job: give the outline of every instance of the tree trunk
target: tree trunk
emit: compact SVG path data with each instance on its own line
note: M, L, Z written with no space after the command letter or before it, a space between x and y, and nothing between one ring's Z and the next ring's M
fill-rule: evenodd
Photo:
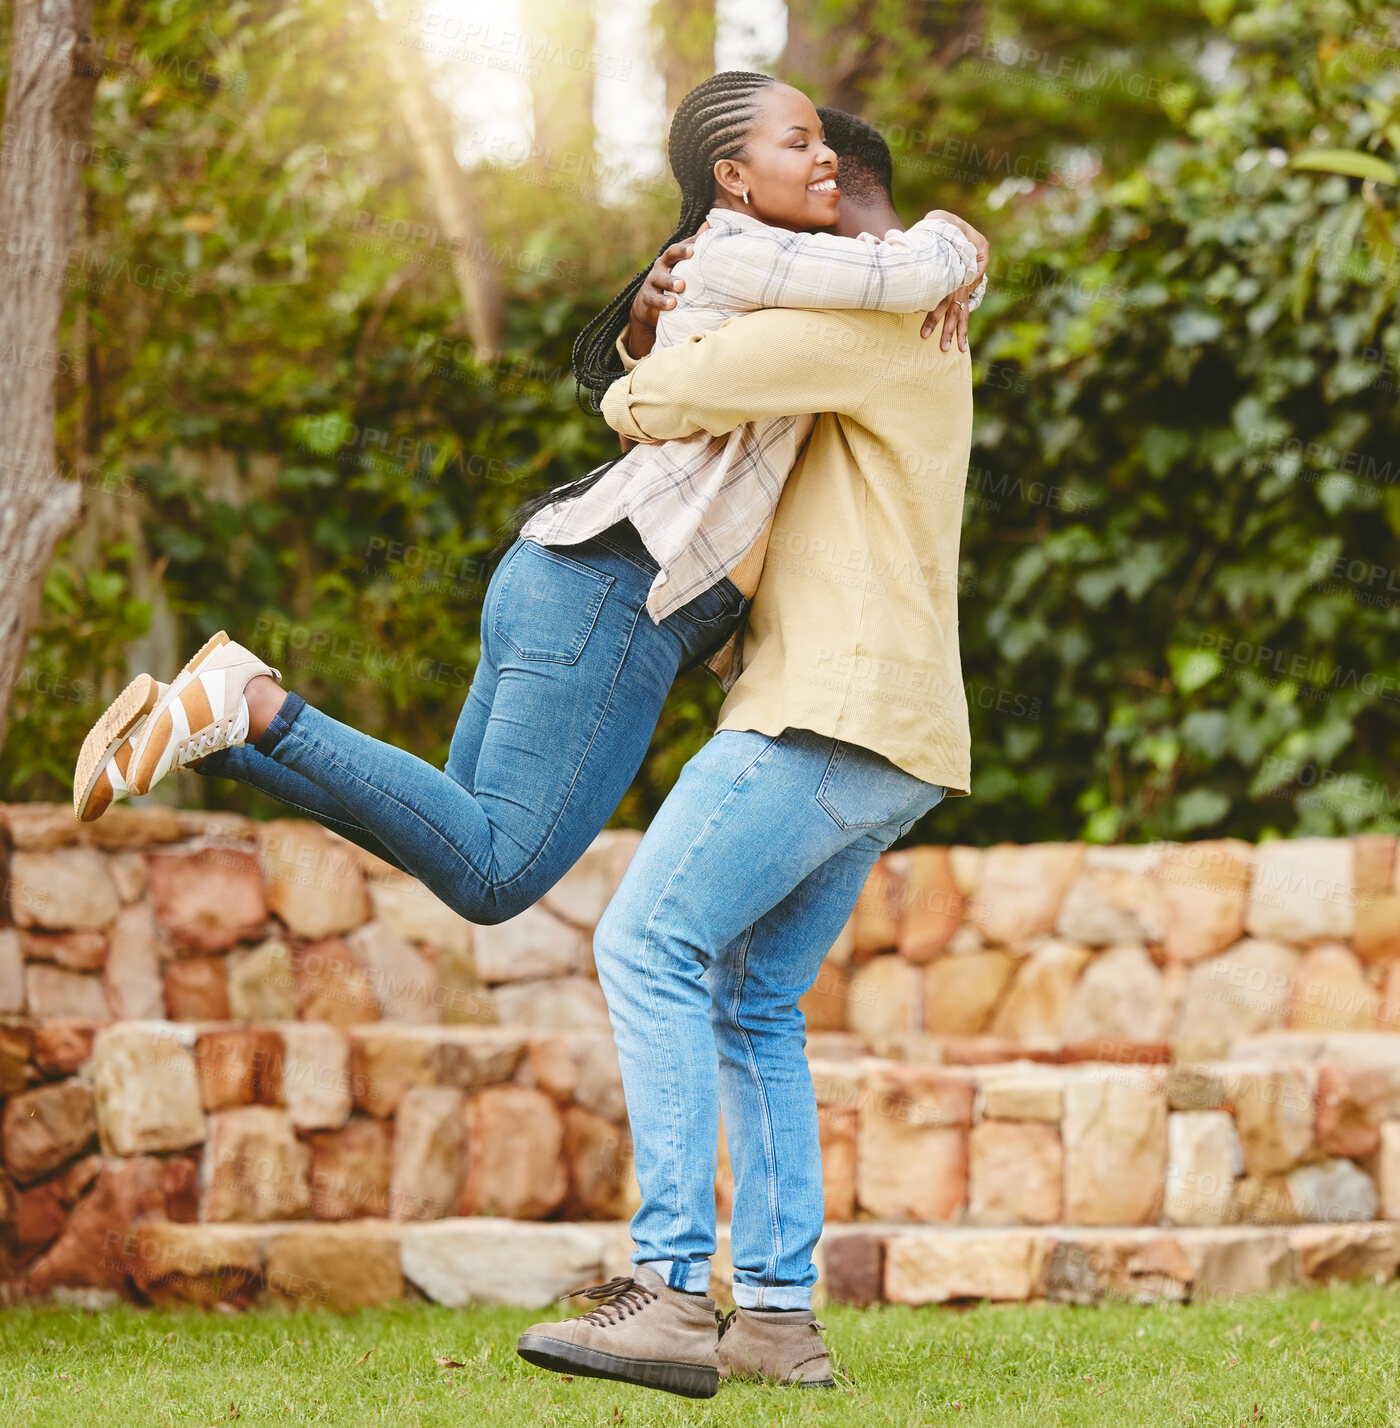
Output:
M416 35L410 7L401 0L386 11L388 58L401 113L430 190L437 218L451 247L453 272L464 307L468 333L482 359L489 360L498 354L504 326L504 303L500 279L480 220L473 181L455 158L452 114L431 88L431 70L413 43Z
M45 577L57 541L73 525L81 506L81 483L61 478L57 470L54 429L55 369L67 270L90 133L93 99L100 70L91 36L93 0L15 0L11 68L0 153L0 207L5 233L4 261L0 263L0 408L5 426L0 472L0 745L7 731L9 700L24 660Z
M658 63L664 77L668 123L683 96L715 71L716 10L714 0L654 0L652 14L655 31Z
M528 0L524 7L525 30L538 51L532 50L530 80L534 125L534 143L537 160L546 167L558 167L561 156L578 156L578 173L588 177L594 150L594 75L592 65L596 52L596 31L593 7L581 0L562 6L555 0Z

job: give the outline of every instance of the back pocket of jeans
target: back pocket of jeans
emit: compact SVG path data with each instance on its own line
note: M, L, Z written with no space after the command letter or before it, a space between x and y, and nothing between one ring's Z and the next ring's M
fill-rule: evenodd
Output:
M494 597L494 634L522 659L563 664L575 664L584 649L614 577L528 541L520 547L502 575Z
M842 829L875 827L899 818L906 819L919 802L927 798L930 806L938 801L942 791L918 779L879 755L838 740L835 745L817 795L819 803Z

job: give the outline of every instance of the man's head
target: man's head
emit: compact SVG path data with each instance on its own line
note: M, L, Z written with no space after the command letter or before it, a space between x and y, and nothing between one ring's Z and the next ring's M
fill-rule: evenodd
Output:
M860 205L874 205L891 200L893 170L891 153L885 140L873 126L857 116L832 108L823 107L816 110L823 124L826 143L839 157L838 183L844 199L848 196Z

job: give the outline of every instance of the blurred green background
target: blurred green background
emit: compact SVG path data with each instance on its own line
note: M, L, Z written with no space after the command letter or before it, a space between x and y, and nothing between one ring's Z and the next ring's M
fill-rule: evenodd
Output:
M963 533L962 638L974 743L974 797L941 807L912 834L915 841L1119 840L1400 828L1400 407L1400 200L1400 6L1286 0L1235 7L1227 0L988 0L982 4L818 0L789 7L787 43L764 67L878 124L893 146L900 210L955 209L993 239L990 295L972 324L978 418ZM607 66L640 92L648 75L601 50L589 5L522 0L522 33L595 58L533 65L534 147L497 153L454 120L460 184L484 233L474 276L502 301L501 357L480 361L436 216L441 200L406 128L401 45L409 19L358 0L240 1L221 7L98 0L95 30L110 61L100 84L57 375L59 454L87 488L82 519L51 567L0 766L0 798L67 799L74 753L90 721L137 667L166 675L220 627L283 667L289 685L335 716L440 763L475 662L484 560L520 499L582 473L616 449L607 427L578 409L567 363L572 337L671 231L678 197L664 174L629 186L598 165L592 146L595 73ZM696 673L673 690L644 769L614 821L641 827L711 728L720 690ZM669 102L711 70L725 6L657 0L647 21ZM275 807L230 782L184 778L165 785L183 801L271 814ZM472 67L444 33L427 71L439 95L472 85Z

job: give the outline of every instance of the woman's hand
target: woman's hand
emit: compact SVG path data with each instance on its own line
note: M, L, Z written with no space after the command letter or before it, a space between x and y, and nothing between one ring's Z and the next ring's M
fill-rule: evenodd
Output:
M694 236L671 245L660 254L634 298L629 317L627 349L631 356L639 359L649 354L654 344L656 325L662 311L674 307L676 300L673 294L684 290L684 280L672 278L672 269L681 261L694 255Z
M990 250L990 244L986 237L960 217L946 210L932 210L925 217L936 218L947 222L958 228L973 246L977 256L977 268L975 276L968 286L975 288L985 273L988 265Z
M928 314L921 329L921 338L928 339L940 322L944 325L939 347L944 351L949 351L953 337L957 337L960 350L964 352L968 350L967 334L970 297L976 285L969 284L951 294Z

